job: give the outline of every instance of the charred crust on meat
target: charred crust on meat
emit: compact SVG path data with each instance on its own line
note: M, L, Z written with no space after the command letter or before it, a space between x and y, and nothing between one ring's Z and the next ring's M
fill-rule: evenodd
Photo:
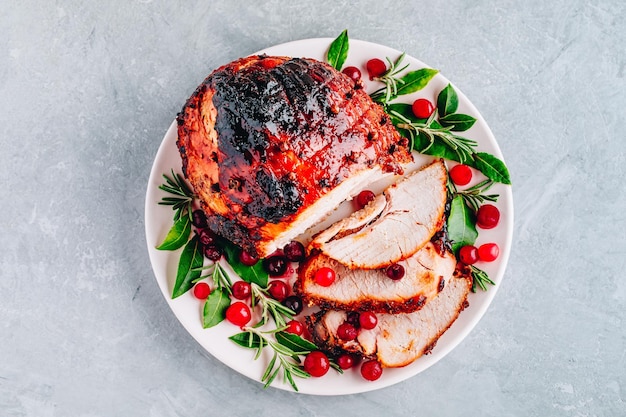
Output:
M388 121L388 117L385 115L383 115L380 120L380 122L379 122L381 126L384 126Z
M388 150L389 154L393 154L396 150L396 146L395 144L391 144Z
M439 282L437 290L439 292L443 291L443 290L445 286L445 278L442 276L439 277Z

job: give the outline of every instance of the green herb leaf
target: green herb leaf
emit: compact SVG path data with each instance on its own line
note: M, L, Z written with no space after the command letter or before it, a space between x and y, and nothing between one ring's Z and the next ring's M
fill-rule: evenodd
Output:
M491 154L483 152L479 152L474 155L474 160L475 164L474 167L481 171L486 177L494 181L509 185L511 184L510 176L507 168L503 161Z
M413 93L424 88L428 83L439 71L431 68L423 68L418 70L412 71L406 74L399 79L399 86L397 90L396 96L399 96Z
M255 333L249 332L241 332L228 338L233 341L237 344L245 348L256 349L260 349L264 348L267 344L260 336Z
M275 334L276 341L282 345L293 351L294 354L301 355L310 353L310 352L318 349L316 345L297 335L288 332L280 331Z
M449 127L453 131L465 131L469 129L473 126L476 121L476 119L472 116L460 113L453 113L439 118L440 124L445 127Z
M188 241L191 231L191 221L189 216L181 216L174 223L161 245L157 246L157 250L176 250L183 246Z
M444 117L448 115L456 112L458 107L458 97L456 92L450 83L439 93L437 100L437 110L440 117Z
M175 284L173 289L172 298L176 298L187 292L193 285L194 280L200 277L201 273L200 269L203 265L204 259L201 249L201 244L198 236L196 234L185 246L180 256Z
M203 315L203 328L209 328L218 324L224 320L226 311L230 304L230 299L228 293L224 290L215 289L209 296L204 304Z
M250 283L254 283L262 287L266 287L268 284L268 274L263 267L261 260L252 266L247 266L240 262L239 258L240 248L230 242L224 242L224 250L227 261L232 268L241 278L243 280Z
M346 29L332 42L329 48L327 55L327 61L331 66L340 71L342 68L346 60L348 55L349 45L349 41L347 29Z
M477 284L483 291L487 291L487 285L495 285L495 283L488 277L487 273L480 269L475 267L474 265L471 265L472 286L471 291L475 293Z
M475 227L474 214L464 202L463 198L460 195L453 198L451 204L450 213L447 220L447 227L449 238L452 242L452 248L455 253L463 246L468 245L473 245L478 235Z

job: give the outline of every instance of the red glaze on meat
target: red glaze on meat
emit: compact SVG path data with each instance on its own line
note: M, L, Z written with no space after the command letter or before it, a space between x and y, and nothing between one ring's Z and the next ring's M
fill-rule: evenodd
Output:
M374 103L358 83L324 63L310 59L281 57L252 56L232 62L216 70L199 86L178 115L178 145L183 162L183 171L200 199L211 229L252 253L263 257L278 249L319 221L342 201L357 193L368 184L390 174L402 174L402 165L411 161L407 140L400 136L381 107Z

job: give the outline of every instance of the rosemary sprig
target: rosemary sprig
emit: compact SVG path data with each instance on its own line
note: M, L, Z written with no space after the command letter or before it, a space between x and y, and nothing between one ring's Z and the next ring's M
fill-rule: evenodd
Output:
M229 338L241 346L248 348L255 349L255 360L259 358L264 348L268 346L273 350L273 355L262 376L261 381L265 383L264 387L267 388L276 378L282 369L283 381L288 382L296 392L299 390L295 382L294 377L303 378L309 378L311 375L304 370L300 362L299 356L308 354L317 347L296 335L290 335L281 331L280 329L267 332L262 331L255 327L246 327L243 332ZM275 339L270 338L266 335L275 335Z
M192 283L194 284L206 278L211 278L215 285L218 290L225 290L228 294L232 294L232 281L230 277L227 272L222 265L216 262L209 265L194 269L196 271L209 271L209 273L201 276L193 280Z
M496 284L489 278L487 273L471 264L470 266L471 270L472 282L472 286L471 291L475 293L476 291L476 285L478 285L483 291L487 291L487 284L492 285Z
M385 86L374 92L369 96L375 101L387 103L389 102L398 95L398 86L404 84L405 81L397 77L399 73L408 68L409 64L407 64L401 67L400 66L406 55L406 53L402 53L394 63L387 57L386 57L389 67L385 73L378 77L372 78L377 81L383 82Z
M287 322L293 319L296 313L270 296L268 288L263 288L255 283L251 283L251 288L252 292L251 303L253 308L257 304L261 306L261 319L254 327L260 327L266 324L271 318L275 323L277 328L284 328Z
M448 191L454 196L458 195L462 197L464 201L475 213L481 205L486 201L497 202L499 195L497 194L485 194L494 184L493 180L486 179L479 183L478 183L471 187L464 190L459 191L452 181L448 180Z
M411 120L395 110L390 110L390 114L399 121L395 127L408 131L411 147L421 153L425 153L438 142L442 144L447 148L451 150L456 157L454 159L461 163L466 163L474 160L475 148L478 144L475 140L459 136L452 132L452 126L444 127L436 123L437 115L437 110L433 111L430 117L424 122ZM416 136L426 139L426 146L416 146Z
M183 178L172 170L171 172L172 176L170 177L165 174L163 176L166 182L158 187L160 189L174 195L173 197L163 197L158 204L163 205L172 206L172 208L175 212L174 221L180 219L182 215L186 215L191 216L191 208L195 195Z

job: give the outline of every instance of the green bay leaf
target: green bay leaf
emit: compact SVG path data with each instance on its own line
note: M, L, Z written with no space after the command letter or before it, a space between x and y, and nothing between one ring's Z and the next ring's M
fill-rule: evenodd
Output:
M163 241L156 249L161 250L176 250L180 248L188 241L191 231L191 221L189 216L181 216L176 220Z
M230 299L227 291L218 289L217 289L210 294L205 303L203 311L203 328L209 328L215 326L224 320L226 311L230 304Z
M458 96L455 90L450 83L439 93L437 100L437 110L440 117L444 117L448 115L456 112L458 107Z
M484 174L485 176L493 181L508 185L511 185L510 175L506 166L503 161L491 154L483 152L474 154L474 166Z
M236 274L243 280L250 283L255 283L264 289L268 284L269 276L263 267L261 260L251 267L244 264L239 260L240 248L230 242L225 242L223 246L227 261Z
M200 277L201 273L201 269L204 259L201 248L201 243L197 234L195 235L184 247L179 260L176 279L172 294L172 298L176 298L182 295L192 288L194 280Z
M478 235L475 225L474 214L464 202L463 198L460 195L453 198L451 204L450 213L447 220L447 227L449 238L452 242L452 248L455 253L463 246L468 245L473 245Z
M409 72L400 78L400 82L399 82L396 96L411 94L424 88L439 71L431 68L424 68Z
M453 113L439 118L440 124L445 127L450 127L452 131L465 131L469 129L473 126L477 119L469 115L460 113Z
M230 340L243 347L253 349L261 349L267 346L265 342L258 334L250 332L242 332L229 337Z
M276 341L287 348L292 351L296 354L306 354L310 352L318 349L316 345L301 337L297 335L288 332L280 331L275 334Z
M348 55L349 45L349 41L347 29L346 29L332 42L327 53L327 62L334 68L340 71L342 68L346 60Z

